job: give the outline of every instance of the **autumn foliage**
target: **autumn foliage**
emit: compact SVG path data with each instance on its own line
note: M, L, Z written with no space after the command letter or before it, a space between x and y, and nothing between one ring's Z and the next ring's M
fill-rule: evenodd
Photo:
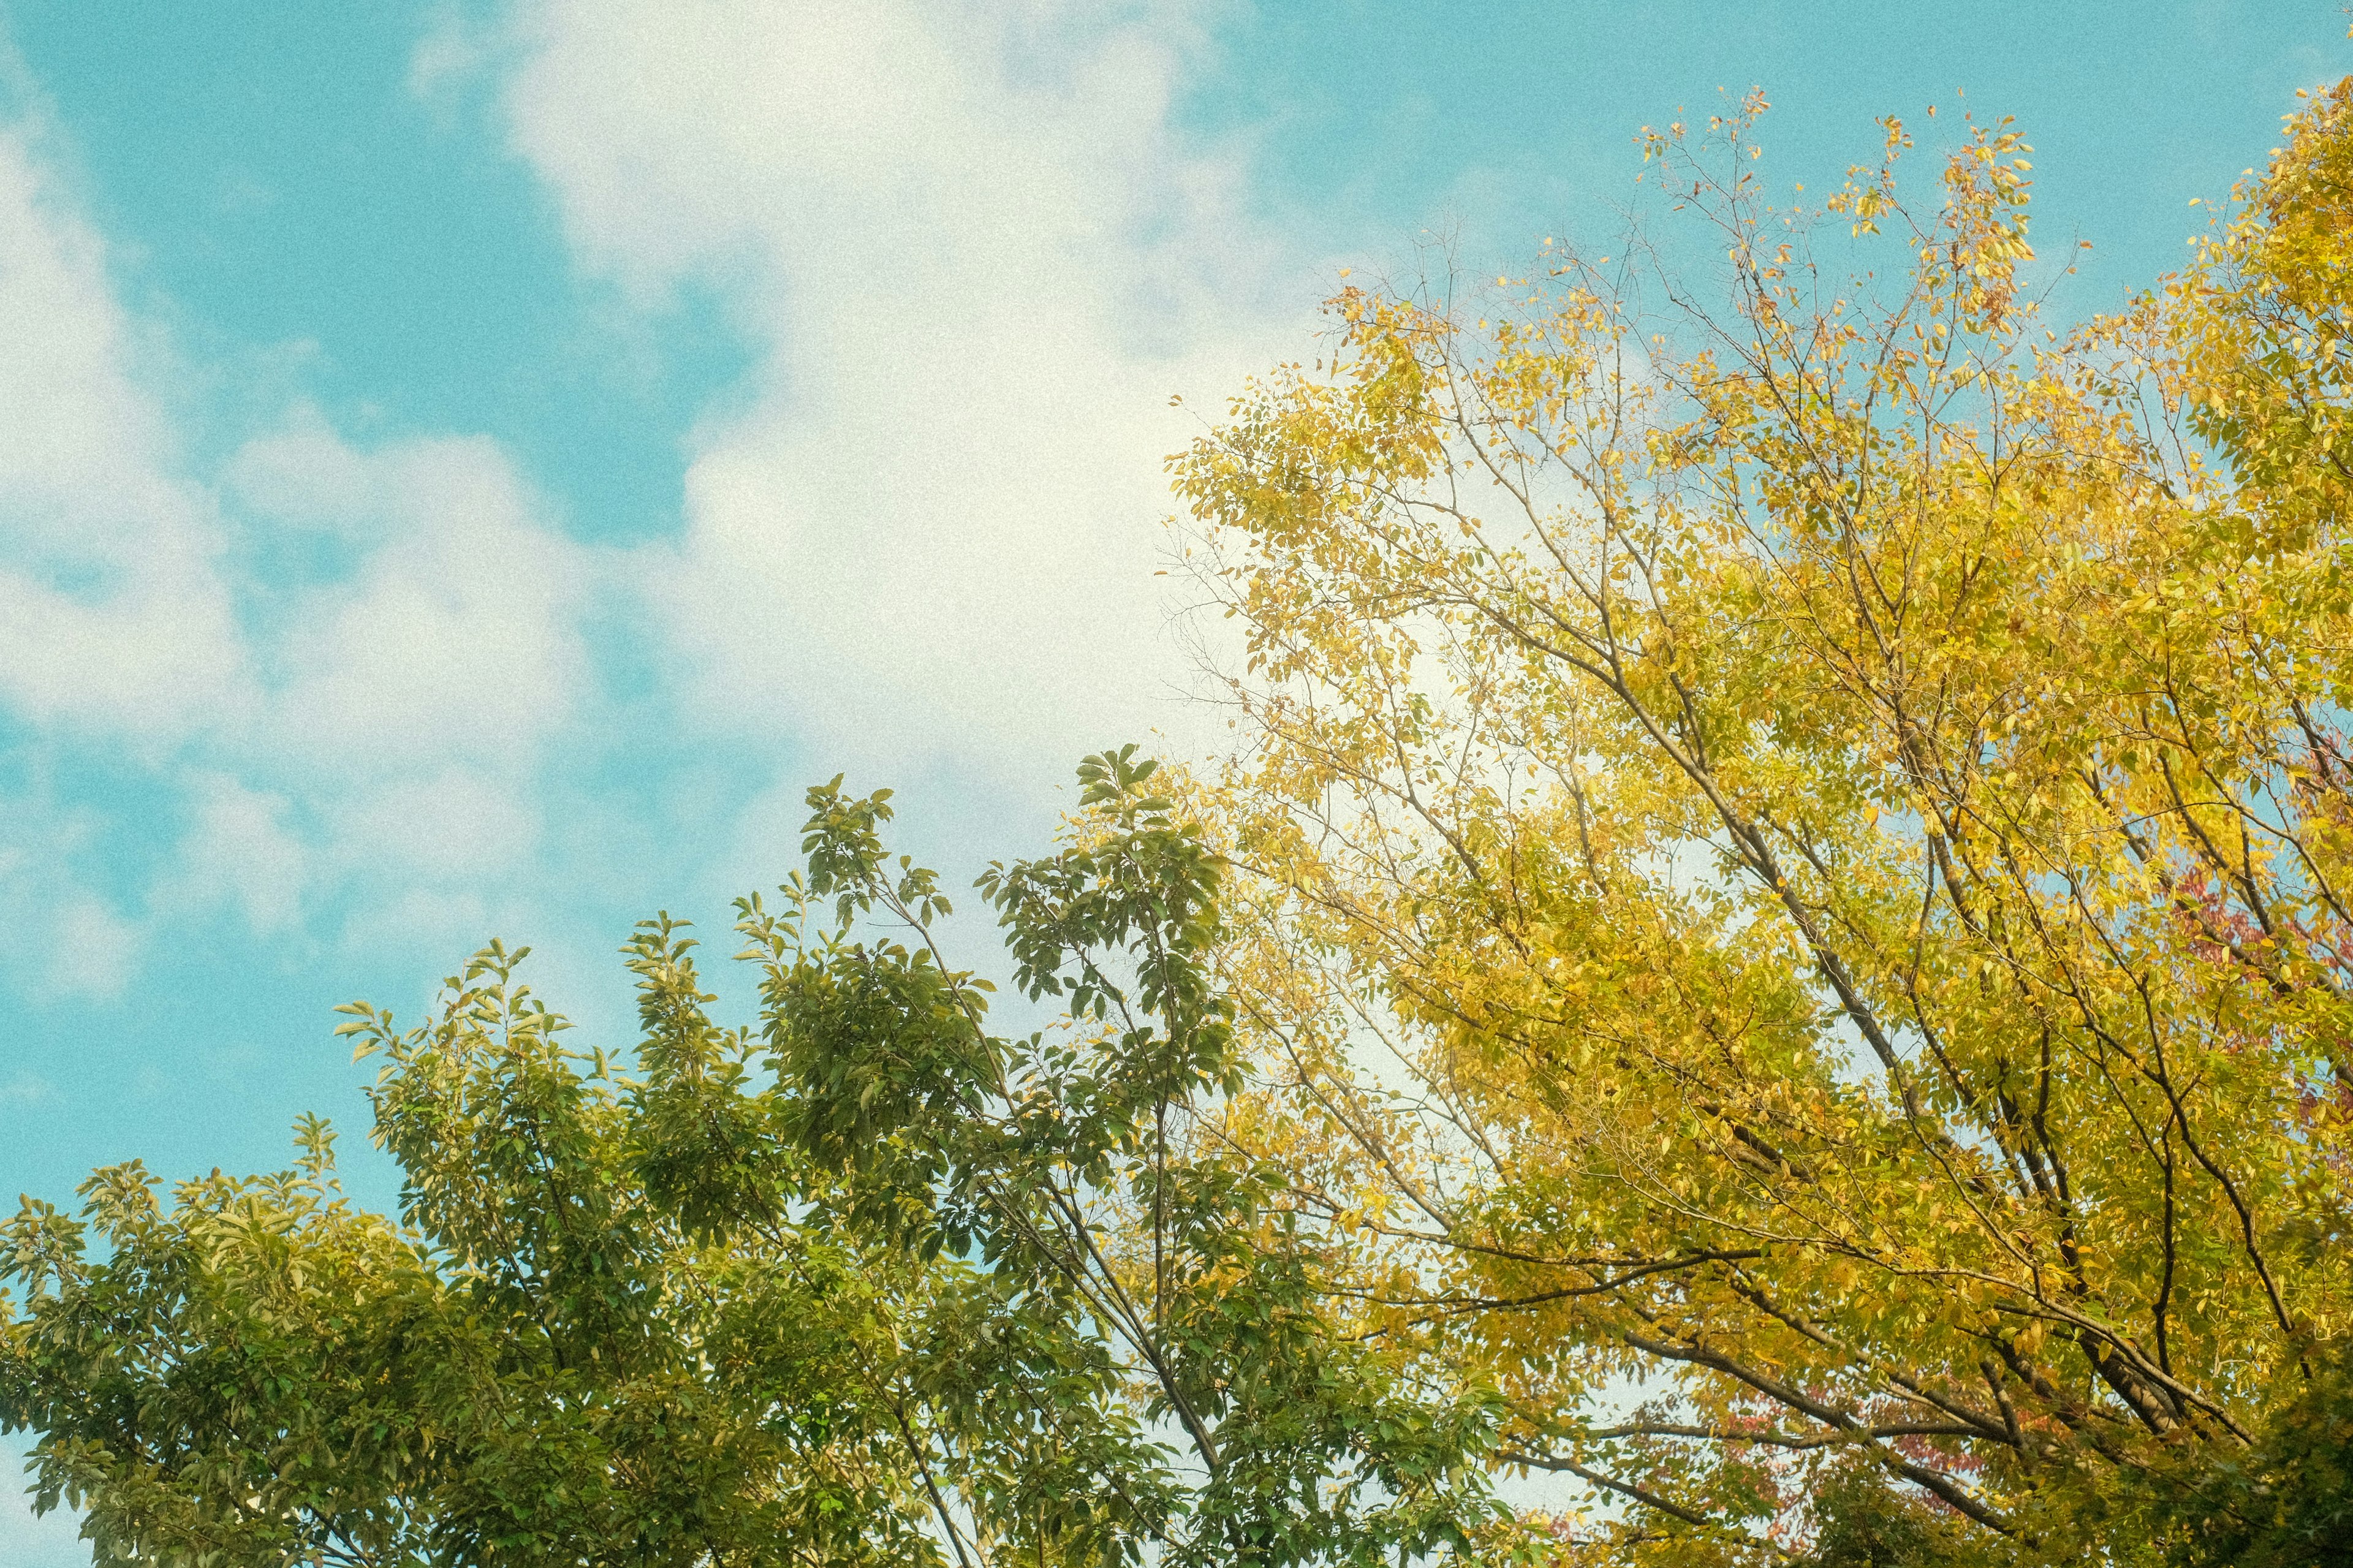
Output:
M1918 1552L2036 1555L2156 1542L2194 1554L2204 1525L2158 1519L2185 1479L2243 1461L2341 1370L2353 1307L2346 1237L2353 1062L2353 582L2348 576L2353 83L2314 100L2184 273L2116 315L2056 332L2032 300L2026 146L2009 126L1968 128L1926 213L1896 195L1905 127L1886 123L1886 158L1813 209L1771 205L1750 159L1760 106L1650 136L1651 175L1722 257L1720 299L1652 266L1559 249L1467 310L1419 295L1345 291L1331 354L1260 383L1175 468L1199 526L1192 559L1248 632L1249 666L1229 686L1245 747L1207 803L1241 863L1233 991L1270 1074L1257 1121L1327 1233L1336 1318L1500 1400L1499 1461L1577 1476L1633 1505L1600 1535L1633 1562L1765 1560L1804 1541L1809 1489L1915 1519Z
M2113 315L2065 326L2038 302L2067 268L2029 242L2030 148L2009 124L1962 126L1925 202L1897 186L1913 133L1885 121L1883 158L1817 204L1768 194L1756 153L1762 99L1644 137L1651 226L1602 253L1551 243L1523 276L1341 293L1322 356L1262 377L1173 465L1189 567L1244 632L1226 763L1174 779L1126 750L1089 759L1065 842L983 878L1011 984L1050 1023L1000 1036L988 982L946 963L939 879L887 850L888 795L811 790L802 874L737 911L758 1017L720 1023L681 924L651 921L628 943L643 1026L633 1051L576 1047L494 946L411 1029L357 1004L346 1030L379 1065L375 1135L406 1175L396 1220L353 1205L317 1123L293 1171L159 1192L135 1164L97 1173L79 1217L33 1200L5 1231L0 1419L32 1431L42 1497L79 1504L106 1563L2311 1563L2353 1546L2353 79L2310 99L2180 272Z

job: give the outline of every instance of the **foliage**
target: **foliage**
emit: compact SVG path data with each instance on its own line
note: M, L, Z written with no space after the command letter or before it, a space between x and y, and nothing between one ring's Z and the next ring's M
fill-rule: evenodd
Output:
M1813 207L1773 205L1754 171L1760 100L1648 136L1649 182L1723 262L1715 304L1636 241L1615 260L1562 247L1476 298L1345 289L1325 355L1262 378L1172 467L1195 520L1190 560L1248 635L1231 694L1245 748L1204 804L1240 865L1227 963L1239 1031L1268 1071L1251 1091L1256 1147L1292 1164L1300 1229L1370 1237L1333 1288L1335 1325L1505 1402L1503 1462L1583 1478L1625 1505L1579 1538L1625 1562L1913 1561L1936 1539L1991 1561L2187 1550L2182 1477L2259 1476L2341 1556L2335 1426L2303 1391L2340 1385L2353 1320L2347 1180L2353 1100L2353 559L2343 522L2353 461L2353 81L2316 96L2183 276L2063 337L2036 313L2026 144L2008 124L1964 126L1930 212L1905 205L1894 173L1912 135L1887 121L1884 159Z
M185 1183L164 1205L137 1164L100 1172L84 1187L86 1224L31 1200L5 1230L7 1275L25 1294L0 1339L0 1419L34 1431L41 1504L79 1503L100 1563L1359 1563L1446 1555L1485 1527L1482 1409L1407 1389L1379 1351L1323 1337L1299 1247L1271 1244L1270 1170L1198 1133L1199 1117L1237 1085L1231 1030L1211 979L1218 868L1128 750L1088 761L1076 839L1052 858L996 868L984 879L1023 990L1070 1005L1057 1026L1018 1040L987 1032L984 982L944 963L932 930L950 910L933 874L884 851L887 796L811 790L807 857L779 913L747 900L739 926L763 982L755 1032L713 1025L683 926L661 917L629 943L643 1030L631 1069L564 1044L564 1024L516 979L522 954L493 945L450 982L433 1021L406 1032L364 1004L348 1008L361 1054L380 1058L374 1135L405 1172L401 1224L356 1211L336 1188L328 1130L306 1122L299 1168L270 1179Z
M2164 1546L2164 1561L2193 1568L2296 1568L2347 1561L2353 1538L2353 1398L2341 1360L2310 1379L2296 1375L2254 1442L2212 1464L2188 1462L2147 1479L2142 1510L2126 1511L2121 1522L2128 1528L2148 1522Z
M1725 260L1713 304L1638 239L1613 260L1559 247L1478 300L1348 289L1325 356L1262 379L1174 466L1199 570L1248 634L1231 697L1244 742L1221 780L1174 784L1127 748L1082 765L1082 807L1058 851L980 879L1035 1033L992 1034L989 983L946 962L939 878L885 848L890 796L811 790L803 874L737 912L761 997L754 1026L715 1023L687 927L662 915L631 940L641 1038L628 1053L577 1049L494 943L412 1030L357 1003L344 1029L379 1062L373 1135L405 1173L398 1221L356 1209L337 1185L329 1130L306 1121L291 1171L158 1186L135 1163L93 1175L79 1218L33 1200L1 1230L0 1423L34 1431L40 1502L79 1504L103 1564L1363 1564L1434 1561L1873 1568L2306 1563L2353 1560L2353 79L2313 99L2179 278L2063 337L2037 314L2026 143L2008 124L1964 126L1927 212L1898 193L1906 128L1817 207L1772 205L1755 171L1761 100L1646 136L1651 182ZM1498 1483L1574 1489L1569 1508L1506 1507Z
M1935 1568L1957 1560L1927 1502L1901 1494L1875 1471L1854 1468L1823 1477L1811 1490L1807 1503L1816 1527L1810 1547L1798 1560L1809 1568Z

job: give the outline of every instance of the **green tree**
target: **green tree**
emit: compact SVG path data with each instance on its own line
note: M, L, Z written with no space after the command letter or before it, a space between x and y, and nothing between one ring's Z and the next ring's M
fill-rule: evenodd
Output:
M1490 1523L1478 1459L1486 1412L1409 1388L1382 1352L1325 1336L1302 1249L1277 1237L1280 1173L1200 1131L1238 1083L1232 1033L1208 962L1219 937L1216 863L1129 750L1088 761L1076 839L1051 858L995 868L981 884L1003 923L1015 983L1067 1008L1056 1026L1018 1040L987 1032L987 983L942 962L932 931L950 910L933 874L885 851L888 797L811 790L807 865L776 911L747 900L739 926L764 998L755 1029L713 1024L685 928L666 917L641 925L627 952L639 987L642 1039L627 1063L565 1045L565 1025L516 978L522 953L491 946L448 983L435 1017L413 1030L361 1004L344 1030L380 1062L373 1134L405 1173L400 1222L356 1210L336 1187L329 1130L305 1122L297 1168L269 1178L185 1183L164 1203L136 1163L97 1173L79 1219L30 1199L0 1239L17 1299L0 1339L0 1420L33 1431L41 1504L78 1503L101 1563L538 1564L1358 1563L1447 1556Z

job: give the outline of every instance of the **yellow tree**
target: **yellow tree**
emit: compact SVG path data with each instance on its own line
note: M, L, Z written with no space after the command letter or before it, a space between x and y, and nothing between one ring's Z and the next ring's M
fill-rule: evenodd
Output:
M1806 1489L1820 1531L1894 1531L1915 1553L2059 1554L2097 1528L2115 1560L2309 1527L2298 1499L2223 1487L2333 1399L2348 1319L2347 1124L2353 1112L2353 577L2343 523L2353 471L2353 81L2294 116L2266 174L2241 190L2193 268L2120 314L2061 335L2031 300L2027 146L2009 125L1966 126L1928 211L1900 200L1892 171L1911 138L1887 121L1885 156L1814 209L1768 203L1755 164L1757 97L1700 127L1646 133L1647 180L1706 241L1721 288L1696 292L1639 245L1619 260L1559 247L1472 302L1349 288L1324 358L1258 381L1173 468L1195 521L1187 554L1248 631L1248 668L1230 685L1244 743L1208 809L1251 874L1228 963L1265 1075L1224 1135L1285 1152L1341 1333L1387 1340L1501 1403L1506 1463L1582 1477L1623 1505L1592 1530L1637 1559L1701 1563L1804 1550Z

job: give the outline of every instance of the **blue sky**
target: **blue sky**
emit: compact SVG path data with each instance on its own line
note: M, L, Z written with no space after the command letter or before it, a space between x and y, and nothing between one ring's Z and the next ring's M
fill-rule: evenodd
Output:
M1820 183L1876 146L1873 117L1940 103L2019 117L2037 148L2038 235L2094 244L2059 308L2100 310L2181 258L2197 197L2261 160L2295 90L2353 68L2334 4L1560 4L776 5L741 0L617 0L602 5L219 0L203 7L19 0L0 11L0 1188L63 1199L92 1165L138 1155L164 1174L275 1166L301 1110L340 1121L355 1186L388 1202L391 1176L361 1149L363 1073L332 1040L332 1005L363 994L409 1015L482 938L533 942L543 989L603 1042L626 1045L627 995L613 953L633 919L663 906L707 922L790 868L801 787L837 772L900 789L908 843L959 874L1041 843L1080 753L1157 731L1175 752L1214 747L1159 581L1162 457L1196 427L1171 394L1212 409L1254 368L1309 352L1314 306L1344 266L1409 272L1434 231L1478 271L1525 257L1544 234L1605 237L1633 186L1635 128L1761 82L1769 178ZM86 1561L58 1521L36 1529L0 1505L0 1568Z

